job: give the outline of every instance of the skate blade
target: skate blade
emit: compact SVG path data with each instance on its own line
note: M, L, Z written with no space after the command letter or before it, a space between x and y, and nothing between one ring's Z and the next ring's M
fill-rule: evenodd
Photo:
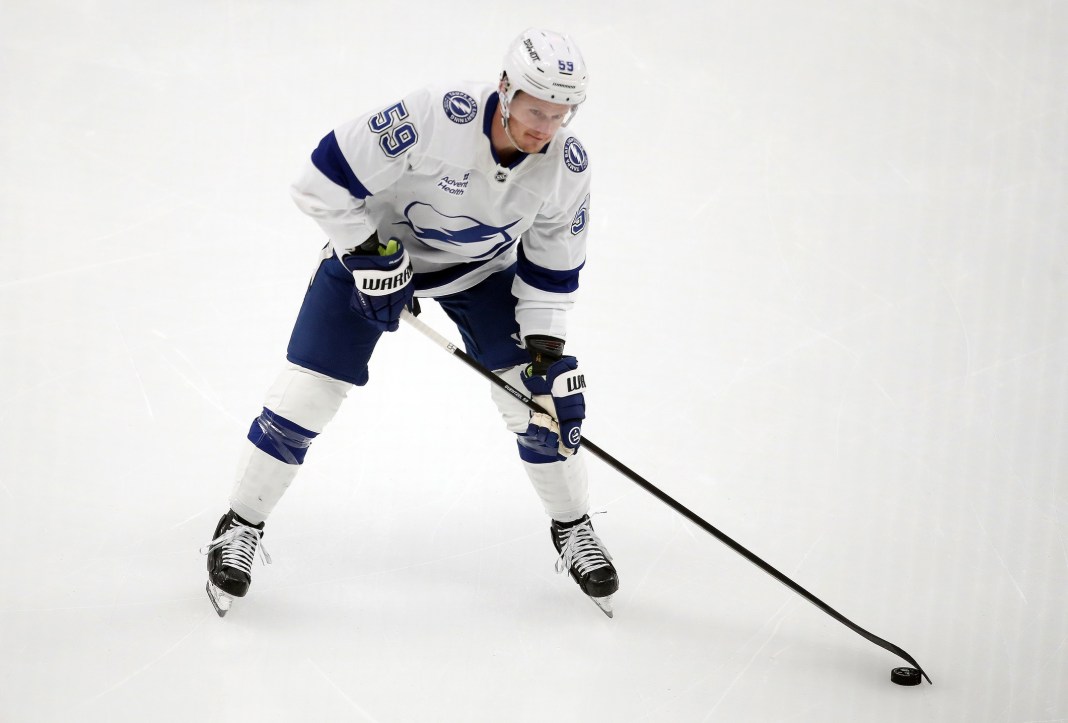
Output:
M224 617L231 608L233 600L233 596L223 591L209 581L206 584L206 591L211 602L219 617Z
M613 618L612 595L601 597L592 597L590 598L605 615L610 618Z

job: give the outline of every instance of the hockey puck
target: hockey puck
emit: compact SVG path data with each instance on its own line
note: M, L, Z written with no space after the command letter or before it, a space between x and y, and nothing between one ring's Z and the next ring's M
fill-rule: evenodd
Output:
M899 667L892 669L890 678L893 683L904 686L915 686L920 684L922 680L920 670L910 667Z

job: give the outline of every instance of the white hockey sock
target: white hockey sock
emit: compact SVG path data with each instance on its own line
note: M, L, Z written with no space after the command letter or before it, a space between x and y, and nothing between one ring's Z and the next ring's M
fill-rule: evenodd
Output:
M335 415L352 385L289 363L282 371L268 392L264 406L275 420L280 419L309 432L311 436L296 434L282 427L271 424L266 412L257 421L272 428L264 432L275 441L283 460L271 455L250 440L242 453L230 499L231 509L253 525L265 521L295 477L312 437L318 434ZM292 443L299 457L285 447Z
M584 456L581 451L563 461L540 464L521 461L548 515L559 522L569 522L581 518L589 510L588 480Z
M563 461L544 463L532 463L525 460L521 461L547 513L554 519L561 522L567 522L579 519L588 511L589 504L587 475L584 456L581 451ZM498 407L508 429L516 434L526 431L530 414L529 409L510 394L496 385L490 385L491 397ZM516 389L524 389L520 374L525 365L517 365L507 369L498 370L494 372Z
M257 448L250 442L246 441L245 450L241 456L230 501L231 509L251 524L258 524L265 521L295 477L301 465L285 463L269 455Z

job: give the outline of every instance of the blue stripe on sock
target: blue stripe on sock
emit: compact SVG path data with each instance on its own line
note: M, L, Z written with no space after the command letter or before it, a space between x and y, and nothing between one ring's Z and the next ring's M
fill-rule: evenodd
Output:
M248 438L258 449L275 458L288 464L302 464L311 442L318 435L264 408L260 416L254 420L248 433Z

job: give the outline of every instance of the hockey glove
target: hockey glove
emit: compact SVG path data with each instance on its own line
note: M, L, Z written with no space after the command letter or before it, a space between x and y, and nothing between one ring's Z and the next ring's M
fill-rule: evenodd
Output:
M581 443L581 424L585 416L585 403L583 391L586 387L583 373L579 371L577 359L572 356L563 356L549 365L543 375L537 374L534 362L523 371L521 379L533 396L533 400L557 419L545 414L532 412L526 433L521 436L521 444L547 456L557 455L558 460L566 459L577 451Z
M340 259L353 275L355 284L350 307L381 331L394 331L398 330L401 311L406 307L412 307L414 288L412 283L413 271L409 256L399 241L393 238L383 247L375 234L353 252Z

